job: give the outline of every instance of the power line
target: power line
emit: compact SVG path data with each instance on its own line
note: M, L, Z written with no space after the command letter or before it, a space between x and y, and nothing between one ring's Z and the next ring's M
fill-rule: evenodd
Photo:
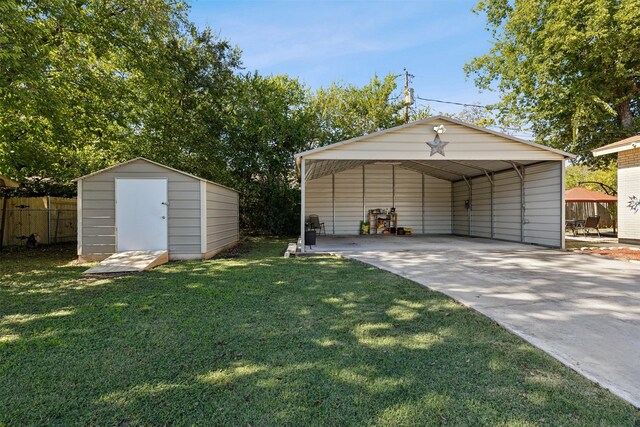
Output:
M514 132L513 136L522 136L533 137L534 133L532 129L522 128L515 128L506 126L502 126L498 124L488 126L490 127L498 128L498 131L504 132L502 131L508 130ZM415 103L420 107L431 107L427 104L423 104L421 103L419 104ZM471 104L466 104L456 103L456 105L473 105ZM415 97L419 99L423 100L425 98ZM481 105L475 105L473 106L485 107Z
M496 107L492 107L485 105L464 103L451 101L447 101L434 99L424 98L417 96L416 97L416 98L424 101L455 105L469 107L477 107L484 108L489 110L493 110L497 109Z

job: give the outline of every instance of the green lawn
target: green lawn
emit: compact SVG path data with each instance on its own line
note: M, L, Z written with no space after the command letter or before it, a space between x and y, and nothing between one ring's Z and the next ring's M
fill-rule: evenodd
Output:
M84 267L72 264L72 249L0 255L0 425L143 425L188 424L249 426L280 425L488 425L517 426L560 425L639 426L640 416L635 409L504 330L486 318L416 284L362 264L332 257L283 259L285 241L261 242L241 258L172 263L143 274L97 280L81 276Z

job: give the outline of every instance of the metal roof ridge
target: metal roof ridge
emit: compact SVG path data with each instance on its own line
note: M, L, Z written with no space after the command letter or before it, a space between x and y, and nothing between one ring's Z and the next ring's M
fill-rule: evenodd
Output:
M500 132L468 123L443 115L435 115L424 119L412 122L360 136L328 145L309 150L295 154L296 164L301 157L319 152L329 150L341 146L364 140L370 138L407 128L431 122L437 120L443 120L483 132L524 144L532 147L551 152L561 155L566 158L571 159L575 158L575 155L567 152L544 145L522 139Z

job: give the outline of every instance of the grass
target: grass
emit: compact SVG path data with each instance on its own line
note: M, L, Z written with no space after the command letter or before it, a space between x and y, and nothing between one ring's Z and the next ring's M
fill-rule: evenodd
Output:
M512 426L565 425L632 426L640 424L639 412L610 393L598 387L480 315L442 295L388 273L354 262L329 257L281 259L286 244L281 241L261 241L239 258L172 263L146 273L114 278L85 278L80 273L86 268L72 263L72 250L45 250L0 256L0 425L238 425L481 425Z

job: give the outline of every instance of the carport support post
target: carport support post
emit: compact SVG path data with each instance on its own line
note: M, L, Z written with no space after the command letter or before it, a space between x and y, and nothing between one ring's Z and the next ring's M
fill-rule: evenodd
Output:
M494 238L494 182L494 175L493 171L490 175L485 169L485 174L487 178L490 183L490 234L491 238Z
M561 214L561 220L560 229L561 239L560 238L561 245L561 249L564 250L566 249L565 236L566 211L565 188L565 177L566 171L565 169L566 165L564 159L561 162L561 210L560 208Z
M301 159L301 217L300 230L301 234L300 238L301 244L301 253L305 253L305 201L306 171L305 159L303 156Z
M472 198L473 194L472 189L472 185L471 180L467 179L467 177L463 176L464 180L467 185L467 199L468 203L467 214L467 221L468 229L467 227L468 235L471 236L472 234L471 220L472 202Z
M524 167L520 168L514 163L511 164L518 175L520 179L520 211L521 217L520 232L520 241L524 242L525 211L525 206L524 175Z

